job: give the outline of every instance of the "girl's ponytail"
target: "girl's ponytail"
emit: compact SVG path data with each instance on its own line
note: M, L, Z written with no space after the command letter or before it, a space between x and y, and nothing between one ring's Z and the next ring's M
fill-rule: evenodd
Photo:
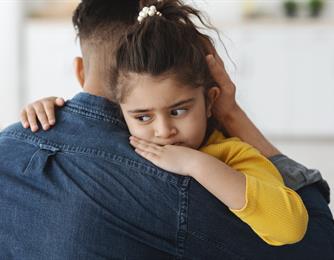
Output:
M117 55L117 65L120 74L119 81L121 86L125 86L124 81L129 73L146 73L156 77L167 73L172 75L183 84L196 87L203 86L206 88L213 85L213 81L210 74L206 61L206 56L209 52L209 47L212 43L210 37L201 33L198 26L193 22L192 18L197 18L202 25L207 28L212 29L212 27L204 21L200 12L196 9L188 5L183 4L182 0L140 0L141 9L137 15L145 17L136 22L130 29L124 38L121 42ZM147 15L139 14L140 11L144 11L153 5L156 12Z

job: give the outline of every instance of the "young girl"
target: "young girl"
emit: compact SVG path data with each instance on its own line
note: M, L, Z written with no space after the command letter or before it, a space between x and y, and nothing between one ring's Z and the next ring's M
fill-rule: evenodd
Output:
M305 234L308 221L308 214L300 198L295 192L284 186L282 177L273 165L254 148L236 138L227 138L219 131L212 115L212 108L215 101L220 95L220 91L211 77L205 56L210 52L208 47L209 37L199 32L191 20L191 16L196 16L202 21L198 11L175 0L165 0L163 1L144 1L145 5L138 17L138 21L122 40L117 54L118 82L112 88L125 120L131 134L130 141L137 153L159 167L171 172L192 177L223 203L238 217L247 224L266 242L272 245L280 245L298 242ZM53 103L61 106L63 101L52 98L38 104L37 116L53 113Z

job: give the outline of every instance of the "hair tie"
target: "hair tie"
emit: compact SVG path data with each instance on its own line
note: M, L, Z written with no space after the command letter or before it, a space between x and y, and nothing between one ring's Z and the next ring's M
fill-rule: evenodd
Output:
M157 12L156 6L153 5L149 7L145 7L141 10L137 19L139 22L140 23L146 18L149 16L155 16L153 15L162 16L162 15L158 10Z

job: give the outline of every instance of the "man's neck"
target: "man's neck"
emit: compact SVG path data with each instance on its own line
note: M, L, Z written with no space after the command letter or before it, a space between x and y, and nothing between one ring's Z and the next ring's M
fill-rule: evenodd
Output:
M86 81L83 87L83 90L88 93L92 95L103 97L111 101L112 101L112 97L111 97L110 93L105 93L107 92L105 88L98 82Z

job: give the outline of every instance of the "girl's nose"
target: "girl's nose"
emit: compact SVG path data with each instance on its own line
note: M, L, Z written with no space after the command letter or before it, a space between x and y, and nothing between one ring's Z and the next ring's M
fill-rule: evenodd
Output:
M155 137L163 138L166 139L175 135L177 132L176 128L171 124L170 123L165 121L161 121L156 125L155 132Z

